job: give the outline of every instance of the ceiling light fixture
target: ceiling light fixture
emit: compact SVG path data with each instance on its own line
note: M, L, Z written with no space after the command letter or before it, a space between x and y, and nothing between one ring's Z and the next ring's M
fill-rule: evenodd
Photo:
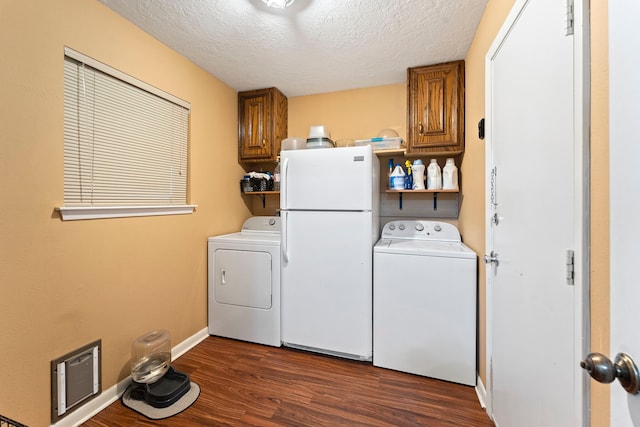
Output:
M275 8L283 9L291 5L292 5L295 0L262 0L267 6Z

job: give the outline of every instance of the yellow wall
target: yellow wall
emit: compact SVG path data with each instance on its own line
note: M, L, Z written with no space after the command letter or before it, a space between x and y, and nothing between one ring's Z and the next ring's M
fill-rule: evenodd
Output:
M481 256L485 253L485 144L478 136L477 124L485 115L485 57L489 48L515 2L514 0L489 0L476 34L465 59L465 101L465 153L460 169L463 182L463 197L459 219L459 228L466 244L475 250ZM480 376L485 386L487 385L486 368L486 337L485 264L479 262L479 354L478 365Z
M395 130L404 140L406 133L406 83L351 90L288 98L288 136L295 137L308 138L310 126L323 125L329 130L332 139L339 146L351 144L353 140L365 139L377 136L382 129L390 128ZM272 196L267 196L265 200L265 208L262 207L262 200L256 196L250 196L252 203L252 212L257 215L274 215L279 207L279 198Z
M238 192L238 180L242 172L237 162L237 107L236 92L97 2L84 0L0 0L0 197L3 201L0 212L0 413L34 427L50 424L50 361L98 338L102 338L103 390L128 376L131 341L144 333L160 327L170 330L173 346L206 327L206 236L237 230L250 212ZM192 103L190 147L190 201L199 206L193 215L62 222L53 210L63 201L63 47L69 46Z
M590 227L591 237L591 291L590 295L591 307L591 351L609 355L610 338L609 297L610 282L609 257L609 120L608 105L609 101L608 68L608 0L591 1L591 167L591 174L598 179L591 179L591 223ZM596 427L606 427L610 425L609 391L613 385L601 384L591 380L591 426Z
M237 165L236 92L99 4L84 0L0 0L0 180L0 196L5 202L0 210L0 413L32 426L49 424L49 360L101 337L103 341L103 389L127 376L131 340L153 328L169 328L175 345L206 326L206 236L238 230L254 200L239 196L238 179L243 170ZM182 216L61 222L52 209L62 203L62 123L62 57L65 44L192 103L190 154L190 200L199 205L195 215ZM406 87L404 83L373 88L289 98L289 135L307 137L310 125L326 124L335 140L369 138L384 128L393 128L406 138ZM484 115L484 56L515 0L490 0L466 59L466 151L461 166L463 195L458 225L467 244L482 255L484 249L484 143L477 138L476 124ZM608 289L608 180L600 180L592 187L592 350L608 353L609 338ZM592 175L608 176L608 106L606 1L592 3ZM592 426L608 426L608 387L595 385L592 391ZM484 265L480 264L480 374L485 385Z
M376 87L289 98L289 136L307 138L309 134L309 127L315 125L325 125L331 134L331 138L340 145L341 140L352 140L365 139L377 136L382 129L391 128L398 132L400 137L406 139L406 83Z

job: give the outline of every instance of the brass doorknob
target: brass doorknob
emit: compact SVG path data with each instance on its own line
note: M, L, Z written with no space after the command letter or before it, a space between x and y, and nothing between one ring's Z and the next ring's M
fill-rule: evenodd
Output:
M624 389L631 394L637 394L640 389L640 375L637 367L631 357L624 353L619 353L613 362L601 353L590 353L584 360L580 362L580 366L588 372L593 379L601 383L607 384L612 382L617 378Z

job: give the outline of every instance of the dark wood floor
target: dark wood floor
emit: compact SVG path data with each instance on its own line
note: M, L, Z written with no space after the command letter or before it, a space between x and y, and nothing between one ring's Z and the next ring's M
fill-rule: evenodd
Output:
M215 337L210 337L172 363L175 369L189 374L192 381L201 386L201 393L196 402L184 412L164 420L152 421L122 405L119 400L82 425L86 427L141 426L396 426L471 427L494 426L480 406L474 388L375 367L369 363L353 361L284 348L276 348Z

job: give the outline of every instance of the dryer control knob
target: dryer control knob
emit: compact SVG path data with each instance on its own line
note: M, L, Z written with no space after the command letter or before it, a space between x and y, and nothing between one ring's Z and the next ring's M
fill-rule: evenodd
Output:
M391 224L389 226L389 230L395 230L395 225Z
M274 224L275 226L276 220L274 218L270 218L272 219L269 219L269 225L273 226Z
M419 223L415 225L415 229L418 231L423 231L424 229L424 228L423 224Z
M398 228L401 230L404 230L405 229L405 225L404 224L400 224Z
M438 224L437 223L434 227L434 231L439 232L442 230L441 226Z

